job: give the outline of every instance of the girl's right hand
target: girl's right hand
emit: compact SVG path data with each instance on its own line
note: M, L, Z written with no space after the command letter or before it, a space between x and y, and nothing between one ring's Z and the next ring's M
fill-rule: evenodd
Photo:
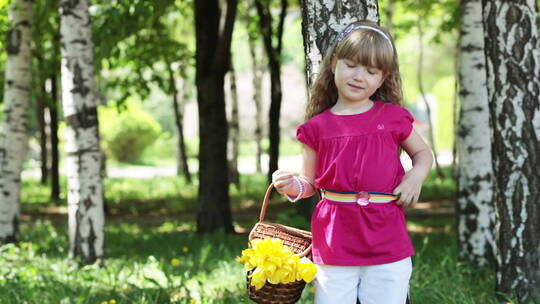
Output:
M279 193L284 194L288 194L293 195L297 194L298 190L295 184L294 179L295 175L291 172L277 169L272 175L272 182L275 188Z

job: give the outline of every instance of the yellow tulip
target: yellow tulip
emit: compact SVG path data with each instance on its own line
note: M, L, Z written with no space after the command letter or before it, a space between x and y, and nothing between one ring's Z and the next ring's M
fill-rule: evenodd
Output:
M315 277L317 270L314 264L308 259L304 257L304 258L300 259L297 265L298 269L297 275L297 279L301 279L307 282L311 282Z
M281 267L282 265L282 259L280 257L270 256L267 260L268 262L276 265L276 267Z
M243 264L246 270L254 270L250 276L251 280L251 285L258 289L262 288L267 281L273 284L293 282L297 280L302 280L309 282L314 279L316 272L316 268L312 262L306 258L301 259L296 255L278 239L272 238L258 239L251 241L251 248L242 251L242 255L236 258L237 261Z

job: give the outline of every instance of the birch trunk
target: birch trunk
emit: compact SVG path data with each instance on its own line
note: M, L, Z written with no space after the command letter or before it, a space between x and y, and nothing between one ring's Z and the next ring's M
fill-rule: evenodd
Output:
M499 227L498 234L497 277L496 290L500 293L514 295L523 303L540 301L540 239L538 235L540 224L540 172L538 165L540 161L540 61L538 22L538 9L536 0L517 0L513 1L483 0L483 17L487 75L488 98L493 132L492 152L495 181L494 193Z
M60 0L62 52L62 95L64 115L66 122L66 142L65 146L67 157L66 161L68 180L68 216L70 247L69 258L80 257L83 263L91 263L104 258L104 217L101 175L100 177L101 156L98 128L97 101L95 86L90 20L87 0Z
M311 87L316 75L319 70L320 64L328 47L335 41L335 37L349 24L353 22L365 19L379 23L378 3L377 0L350 1L332 0L301 0L303 20L302 23L302 29L304 40L304 48L306 60L306 64L308 87Z
M4 96L4 114L0 136L0 242L15 242L17 237L20 209L19 205L21 181L21 171L27 148L28 109L30 93L31 73L31 42L32 36L31 32L33 12L33 1L21 0L14 0L11 4L9 10L9 27L6 44L8 58L7 56Z
M458 218L459 258L473 261L479 265L485 265L494 262L496 249L495 236L495 207L493 201L493 181L491 147L491 138L486 80L486 73L484 49L481 0L461 0L461 17L459 71L459 94L461 107L457 133L458 173L458 200L457 204Z

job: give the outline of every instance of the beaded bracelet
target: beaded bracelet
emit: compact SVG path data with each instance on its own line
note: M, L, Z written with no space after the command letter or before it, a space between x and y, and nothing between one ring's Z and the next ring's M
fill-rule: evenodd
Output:
M294 203L295 202L302 198L303 195L305 190L302 182L298 177L294 176L293 178L297 185L298 185L299 191L296 197L294 198L287 194L286 196L289 201Z

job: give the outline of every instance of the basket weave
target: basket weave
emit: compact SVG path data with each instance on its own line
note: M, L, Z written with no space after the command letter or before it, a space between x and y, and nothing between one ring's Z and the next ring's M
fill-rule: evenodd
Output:
M264 221L269 198L274 187L271 183L266 192L261 210L259 221L250 232L248 245L251 247L250 242L255 239L276 238L282 241L284 245L288 247L297 255L301 257L310 257L311 253L311 232L274 223ZM302 291L306 284L303 280L285 284L272 284L268 282L259 290L250 285L250 278L251 270L247 275L247 288L250 299L260 304L291 304L295 303L300 299Z

